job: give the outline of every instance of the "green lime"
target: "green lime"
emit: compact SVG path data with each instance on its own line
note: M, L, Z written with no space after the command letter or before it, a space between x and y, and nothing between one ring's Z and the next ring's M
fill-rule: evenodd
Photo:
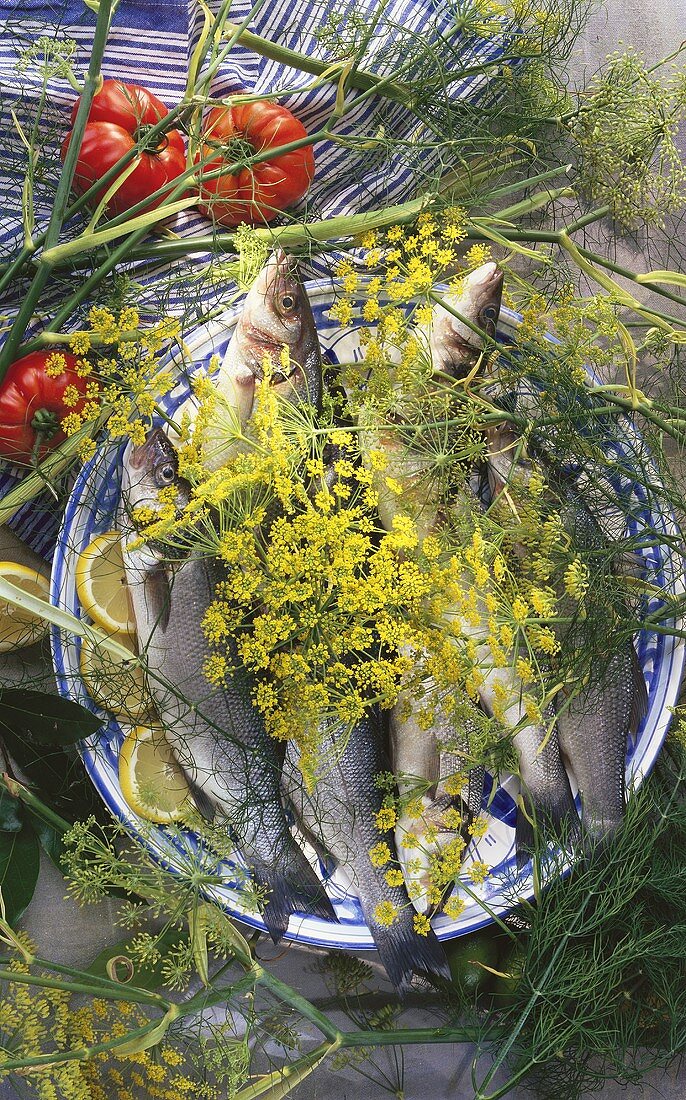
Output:
M494 976L486 967L498 969L498 945L492 931L481 930L458 938L445 945L453 984L462 997L472 1000L479 994L490 988L494 980Z
M510 946L504 953L497 967L502 976L496 977L491 988L494 1008L502 1008L509 1007L513 1002L524 971L526 956L525 943L518 941Z

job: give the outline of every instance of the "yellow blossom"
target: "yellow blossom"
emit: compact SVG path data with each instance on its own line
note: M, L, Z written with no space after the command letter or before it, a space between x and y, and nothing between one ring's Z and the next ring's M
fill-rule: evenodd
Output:
M377 812L375 820L377 829L382 832L388 831L396 826L397 816L395 809L391 806L386 806Z
M430 921L426 915L416 913L413 918L413 924L415 932L419 935L424 936L428 935L428 934L431 929Z
M382 868L391 860L391 852L389 846L384 842L379 842L369 850L369 854L371 863L375 867Z
M457 896L452 896L443 904L443 911L447 917L454 920L458 919L462 914L466 907L466 902L461 898Z
M383 901L375 907L373 914L373 918L376 923L382 927L389 927L393 925L399 914L398 907L389 901Z
M45 373L47 377L58 377L66 371L67 367L67 362L63 354L58 352L54 352L47 357L45 363Z
M403 872L399 869L391 869L385 872L385 882L392 888L402 887L404 882Z
M490 869L487 864L482 861L474 861L469 867L466 872L466 875L474 885L480 885L485 881L489 874Z

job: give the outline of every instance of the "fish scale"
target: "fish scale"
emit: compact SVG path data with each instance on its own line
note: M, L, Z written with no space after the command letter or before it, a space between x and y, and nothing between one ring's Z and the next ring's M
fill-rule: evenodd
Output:
M636 732L647 710L647 689L632 640L628 640L615 653L610 652L606 667L596 667L592 681L569 699L560 701L557 725L561 749L577 781L582 803L582 823L585 847L589 849L612 835L623 819L626 803L626 753L628 732ZM578 486L564 485L559 489L564 500L563 519L567 530L580 550L597 551L608 548L608 539ZM583 622L579 628L579 645L584 646Z

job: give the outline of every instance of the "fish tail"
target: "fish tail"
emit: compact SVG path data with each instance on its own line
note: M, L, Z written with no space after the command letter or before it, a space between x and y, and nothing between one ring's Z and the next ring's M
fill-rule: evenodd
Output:
M253 864L252 871L257 886L265 891L266 897L262 910L262 915L273 942L278 943L286 932L291 914L298 912L316 916L325 920L337 922L337 918L324 886L299 848L294 843L284 854L282 861L276 866L265 861L258 861Z
M600 807L592 807L584 803L581 829L582 851L585 859L590 860L594 855L603 853L621 825L624 817L623 811L619 809L615 812L604 810Z
M574 845L578 842L580 834L580 823L571 789L568 783L561 785L552 798L532 798L521 795L519 799L515 831L516 865L518 870L522 870L532 856L535 849L535 830L537 826L550 829L565 845Z
M375 940L381 961L399 997L403 998L409 993L413 975L418 974L450 981L450 971L445 953L433 930L426 935L416 933L410 913L404 913L392 926L375 932Z

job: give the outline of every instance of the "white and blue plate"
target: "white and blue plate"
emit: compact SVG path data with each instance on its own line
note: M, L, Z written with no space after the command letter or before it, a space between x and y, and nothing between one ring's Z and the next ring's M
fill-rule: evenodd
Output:
M118 752L126 731L90 697L79 672L80 638L52 628L54 664L60 692L102 717L102 729L81 744L82 759L92 780L112 814L141 839L157 860L176 872L198 865L198 858L217 884L208 891L231 915L258 929L266 928L258 914L245 907L235 863L219 860L202 850L198 836L141 821L126 804L118 780ZM494 781L487 782L484 806L489 826L485 837L472 843L466 855L465 869L473 859L483 860L492 869L484 885L473 888L465 910L456 921L441 914L432 922L439 939L449 939L480 927L513 906L513 896L532 898L533 886L529 870L517 875L514 853L514 831L518 780L511 776L493 792ZM55 551L50 595L54 604L82 618L75 586L75 566L79 554L98 534L115 527L123 445L104 446L81 471L66 508ZM648 689L648 712L638 732L628 740L626 772L628 785L636 787L651 770L664 740L670 720L670 708L677 702L684 662L684 645L679 639L645 630L637 638L637 651ZM292 915L286 938L305 944L330 948L369 949L375 947L344 868L323 868L312 850L303 843L306 852L325 879L339 924L301 914ZM343 329L327 315L335 295L329 279L306 284L323 350L331 363L361 359L359 336L363 324L360 319ZM241 303L184 338L195 371L207 371L211 355L223 356L242 307ZM679 580L666 545L644 551L652 581L666 593L675 592ZM673 516L651 512L639 485L629 487L633 513L665 536L680 536ZM165 403L170 414L188 397L188 370ZM518 323L517 314L502 309L498 335L511 342ZM631 439L625 448L612 439L605 448L626 472ZM660 605L656 599L647 611ZM625 473L623 495L627 493Z

